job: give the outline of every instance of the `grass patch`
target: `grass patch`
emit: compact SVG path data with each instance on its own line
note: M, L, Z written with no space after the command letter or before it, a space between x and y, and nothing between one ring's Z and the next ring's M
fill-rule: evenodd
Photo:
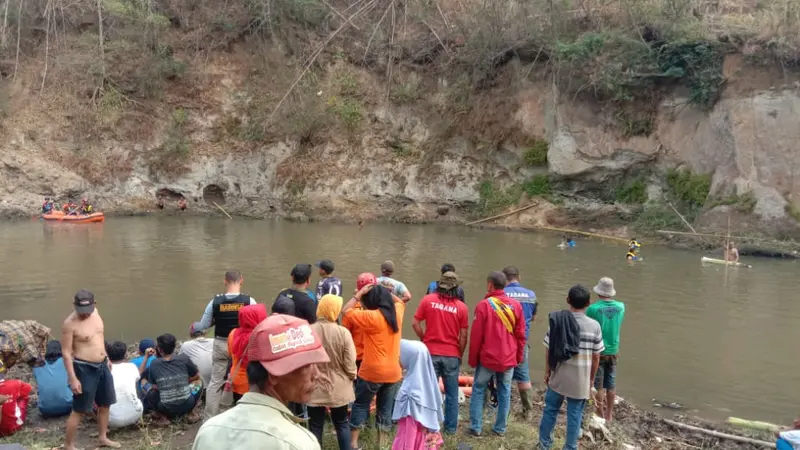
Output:
M522 190L517 186L513 186L503 190L490 181L486 180L481 182L478 188L479 194L479 201L475 209L476 215L480 217L488 216L499 213L502 210L517 203L521 199Z
M549 142L543 139L536 138L528 149L524 152L524 161L526 165L534 167L539 166L547 166L547 155L549 148Z
M617 188L615 194L615 201L619 203L628 204L644 204L648 199L646 182L641 178L634 178L636 179L628 180Z
M693 210L698 210L704 206L709 194L711 183L711 175L707 174L695 174L687 170L669 169L666 174L666 179L669 190L669 194L678 202Z
M160 173L174 175L178 175L185 172L191 148L191 143L187 134L188 116L187 111L182 108L179 108L174 110L170 117L170 121L166 131L166 137L162 144L156 151L149 163L149 167L152 174L156 174Z
M740 195L735 194L722 198L709 199L705 205L710 209L720 206L729 205L733 206L736 211L747 214L752 213L757 203L757 199L752 191L748 191L747 193Z
M355 132L361 124L364 116L362 105L358 100L350 98L345 98L333 96L328 101L328 110L335 115L340 123L346 127L349 132Z
M681 229L684 225L680 218L672 210L669 206L661 203L648 203L642 209L636 217L634 221L634 228L645 231L653 231L661 229Z
M545 174L537 175L522 184L523 191L530 197L539 196L547 196L552 194L552 189L549 176Z
M787 214L795 220L795 221L800 222L800 210L796 207L790 202L785 206L785 210Z
M406 81L394 84L391 88L390 93L390 99L397 104L410 104L416 102L421 97L421 83L419 77L412 75Z

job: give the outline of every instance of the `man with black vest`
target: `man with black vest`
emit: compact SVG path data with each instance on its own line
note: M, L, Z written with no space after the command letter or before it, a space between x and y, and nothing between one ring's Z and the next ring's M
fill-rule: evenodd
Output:
M218 414L224 381L230 358L227 341L230 331L239 326L238 313L242 307L257 304L254 298L240 292L244 280L241 273L237 270L232 270L225 273L225 280L226 292L215 296L207 305L200 321L194 324L194 330L199 332L214 326L214 340L212 356L212 369L211 378L206 390L206 402L204 416L206 420Z

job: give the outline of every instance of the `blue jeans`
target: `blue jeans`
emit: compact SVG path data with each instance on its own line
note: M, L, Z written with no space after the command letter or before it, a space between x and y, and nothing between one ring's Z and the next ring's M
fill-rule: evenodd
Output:
M540 438L540 445L542 449L549 450L552 445L552 433L555 426L558 414L565 399L567 402L567 432L564 450L577 450L579 433L581 428L583 411L586 403L586 399L574 399L565 397L549 388L544 397L545 404L540 424L539 434Z
M459 407L458 402L459 386L458 379L460 367L460 359L456 357L438 356L432 356L434 370L437 377L442 379L445 391L444 412L444 429L445 433L455 433L457 429Z
M512 379L519 383L530 383L531 381L530 377L529 360L529 345L526 344L524 350L524 356L523 360L519 365L515 367Z
M350 416L350 429L359 429L363 427L368 418L370 406L373 398L377 396L376 403L376 428L380 431L391 431L392 427L392 415L395 398L401 384L401 382L391 383L374 383L358 378L355 393L355 400L353 404Z
M511 368L503 372L495 372L485 368L479 364L475 370L472 395L470 399L470 428L475 432L480 433L482 429L483 419L484 398L488 383L492 376L496 375L498 403L498 408L495 423L491 431L502 435L506 430L507 420L510 410L510 401L511 385L514 368Z

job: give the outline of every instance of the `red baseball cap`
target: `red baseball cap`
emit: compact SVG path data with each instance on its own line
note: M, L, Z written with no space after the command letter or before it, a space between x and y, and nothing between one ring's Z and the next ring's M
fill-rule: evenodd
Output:
M256 326L249 339L248 361L259 361L269 374L277 376L282 376L307 365L313 364L326 363L330 360L318 336L309 325L307 321L292 316L280 314L273 314Z
M358 291L365 286L369 285L373 285L377 284L377 280L374 274L370 273L362 273L357 277L357 281L356 285Z

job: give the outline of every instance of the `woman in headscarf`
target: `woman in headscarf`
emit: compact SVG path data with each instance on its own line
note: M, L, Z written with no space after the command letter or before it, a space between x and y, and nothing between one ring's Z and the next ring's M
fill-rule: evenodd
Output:
M311 327L319 337L326 352L330 358L330 362L318 365L320 376L308 407L310 431L314 434L322 447L322 437L327 408L329 408L332 422L335 428L340 450L351 450L351 440L348 416L348 405L355 400L352 383L356 378L356 349L350 332L341 326L337 322L343 306L343 298L329 293L320 299L317 309L317 321Z
M440 423L444 420L442 400L431 356L425 344L418 341L401 340L400 362L405 371L405 375L396 397L392 416L392 420L398 422L398 430L391 450L417 450L438 449L443 442L440 433Z
M228 337L228 351L232 358L232 362L228 379L232 386L234 402L237 402L245 393L249 391L249 384L247 378L246 370L248 362L246 351L250 336L254 328L268 316L265 304L256 304L242 307L238 313L239 327L232 330Z
M376 426L378 430L378 447L383 448L386 433L391 431L392 425L391 416L394 399L402 377L402 370L399 362L402 321L404 310L404 302L382 286L372 284L364 286L343 308L345 318L351 327L360 330L363 341L363 358L355 388L355 400L352 407L350 418L351 438L353 448L358 448L358 439L360 432L368 417L371 402L376 396ZM352 308L360 302L362 309Z

